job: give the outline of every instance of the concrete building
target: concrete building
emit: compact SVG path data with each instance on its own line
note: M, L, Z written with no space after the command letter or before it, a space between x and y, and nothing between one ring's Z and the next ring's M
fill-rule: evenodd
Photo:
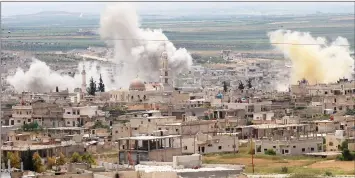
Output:
M168 162L173 160L173 156L177 156L182 154L181 149L181 143L179 135L168 135L164 136L145 136L127 137L118 139L119 153L119 162L127 164L139 164L140 161L151 161Z
M312 138L314 139L293 140L259 140L255 141L255 153L258 154L264 154L265 152L266 151L270 149L275 151L277 153L275 154L288 155L301 155L307 153L318 152L322 152L323 150L323 139L321 138Z

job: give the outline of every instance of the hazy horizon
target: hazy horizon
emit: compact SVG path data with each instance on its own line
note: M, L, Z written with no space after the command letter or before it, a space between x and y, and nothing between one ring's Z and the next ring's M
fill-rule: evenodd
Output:
M198 15L199 13L206 14L260 14L265 15L288 14L293 14L297 15L306 14L313 14L318 12L323 13L350 13L354 14L354 3L350 2L285 2L205 2L143 2L139 3L135 2L129 2L134 4L139 14L143 15L148 14L175 15ZM105 9L106 5L113 4L110 2L2 2L2 16L7 16L31 14L47 11L59 11L94 14L100 14Z

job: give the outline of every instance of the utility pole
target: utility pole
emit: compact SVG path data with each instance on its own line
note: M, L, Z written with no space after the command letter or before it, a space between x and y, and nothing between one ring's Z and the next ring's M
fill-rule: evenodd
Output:
M251 130L250 137L250 151L251 155L252 167L252 171L254 175L254 154L256 150L255 149L253 153L253 149L252 143L253 133L253 129L249 128Z

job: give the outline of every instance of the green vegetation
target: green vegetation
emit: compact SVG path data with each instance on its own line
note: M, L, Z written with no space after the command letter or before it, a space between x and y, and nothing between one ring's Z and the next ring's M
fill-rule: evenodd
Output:
M243 91L245 87L243 83L243 82L240 81L238 87L239 90Z
M105 92L105 86L103 82L101 74L100 75L99 82L97 91L101 92Z
M342 152L342 154L337 157L338 160L345 161L350 161L355 160L355 152L350 152L348 148L348 141L346 140L347 141L343 141L340 147L340 149Z
M7 157L5 158L10 160L10 166L12 167L16 167L14 168L20 169L21 163L21 159L18 152L8 152L6 156Z
M44 172L45 170L44 166L42 162L42 159L38 153L39 152L35 152L32 158L34 170L39 173Z
M95 165L96 163L96 161L91 154L87 153L85 153L82 157L83 164L84 163L86 163L90 165Z
M347 109L346 113L344 114L347 115L355 115L355 109Z
M267 37L267 32L279 29L287 29L291 30L309 32L315 37L325 37L332 40L339 36L345 37L352 45L350 50L354 50L353 42L355 38L354 31L354 24L352 19L344 20L333 20L337 18L350 17L347 15L322 14L317 16L307 15L309 16L277 17L268 16L262 18L253 16L247 17L241 16L236 18L228 16L222 17L183 17L168 19L170 20L156 18L153 20L142 17L142 27L151 29L158 28L164 29L164 33L178 48L182 47L194 52L209 51L219 51L223 49L228 49L238 51L249 51L252 53L259 50L268 50L272 48ZM4 19L3 26L4 31L11 30L11 34L6 34L3 41L3 48L9 50L53 51L66 51L74 49L85 49L90 46L103 47L107 45L100 38L98 34L79 34L78 29L89 30L93 30L98 28L99 22L99 16L93 16L86 19L78 18L75 16L56 16L52 14L42 14L42 18L29 18L32 16L28 16L12 19ZM212 60L221 60L221 58L210 59L210 55L202 55L194 60L198 63L214 62Z
M49 157L47 160L47 169L52 169L52 167L56 165L56 158L54 157Z
M75 152L74 152L71 157L71 162L74 163L81 163L82 162L82 158L79 153Z
M326 171L325 174L325 176L332 177L333 177L333 173L329 171Z
M281 172L285 174L288 173L288 168L286 167L281 167Z
M92 76L90 80L89 87L87 89L88 94L94 96L95 96L96 88L96 84L94 80L93 81L93 77Z
M42 127L37 124L39 123L35 122L30 122L32 123L26 124L26 123L23 125L21 129L24 131L41 131L42 129Z
M273 149L269 149L265 151L265 154L268 155L276 155L276 153Z
M74 152L71 157L71 162L74 163L85 163L91 165L95 165L96 163L96 161L91 154L87 153L85 153L82 157L79 153L75 152Z
M58 166L66 164L66 159L63 153L60 153L59 157L56 159L56 165L60 165Z
M330 173L333 175L340 175L353 174L353 169L354 163L351 161L342 161L328 162L333 159L302 156L293 156L275 155L256 154L254 157L254 169L256 174L284 174L287 170L287 174L291 174L293 177L297 177L302 176L311 178L320 175L325 175ZM203 162L207 164L242 164L246 165L245 173L252 173L251 158L250 152L251 148L254 148L254 144L247 143L243 144L239 147L239 153L232 153L206 154L203 159Z
M109 126L107 125L105 125L101 122L103 121L97 120L99 121L94 122L96 123L90 128L95 129L102 128L109 129Z

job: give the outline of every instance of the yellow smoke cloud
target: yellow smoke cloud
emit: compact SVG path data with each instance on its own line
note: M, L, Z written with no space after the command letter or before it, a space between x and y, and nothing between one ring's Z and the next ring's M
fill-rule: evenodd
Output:
M327 43L326 39L321 37L315 38L310 35L310 33L295 32L282 30L277 30L267 34L269 35L270 42L288 58L292 61L291 83L296 84L300 80L304 78L307 79L310 84L321 83L328 83L335 82L339 79L344 77L350 79L351 79L354 65L354 60L350 55L349 43L344 37L338 37L335 41L330 44Z

